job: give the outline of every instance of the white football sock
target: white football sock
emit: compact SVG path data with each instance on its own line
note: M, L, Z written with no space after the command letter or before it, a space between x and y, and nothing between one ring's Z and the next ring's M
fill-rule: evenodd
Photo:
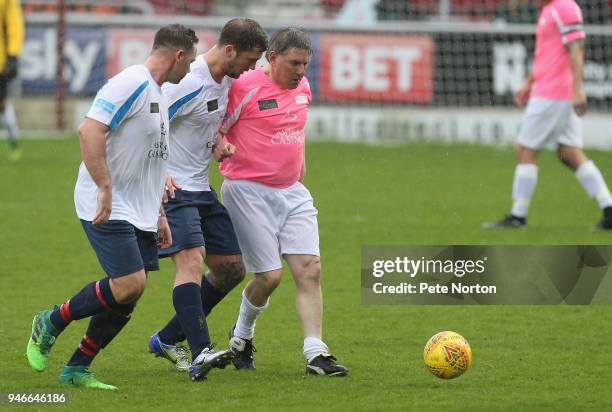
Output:
M534 164L529 164L523 163L516 166L513 184L512 196L513 198L512 215L519 217L526 217L531 199L537 182L538 167Z
M16 140L19 135L19 130L18 126L15 112L14 107L11 102L7 102L5 108L3 125L7 128L9 138L12 140Z
M322 354L327 354L329 350L327 346L320 338L314 337L305 337L303 347L304 355L309 362L316 357Z
M237 322L234 331L234 335L244 339L252 339L254 335L255 324L258 316L268 307L269 299L264 306L258 307L252 304L245 295L245 291L243 289L242 297L242 301Z
M612 206L612 196L600 171L596 165L590 159L579 166L575 173L575 174L580 183L588 194L591 197L596 199L601 209Z

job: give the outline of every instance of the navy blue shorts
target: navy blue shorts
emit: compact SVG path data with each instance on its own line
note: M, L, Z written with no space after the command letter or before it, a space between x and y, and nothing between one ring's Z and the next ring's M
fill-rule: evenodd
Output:
M90 221L81 220L82 225L102 267L109 277L114 278L124 276L145 269L146 272L159 270L157 239L157 233L142 231L125 220L110 220L102 225L93 225Z
M170 248L159 250L159 257L167 257L185 249L204 246L207 254L220 255L240 255L241 252L232 222L226 208L220 203L214 190L209 191L201 191L195 192L176 190L174 199L170 199L164 207L172 234L173 243Z

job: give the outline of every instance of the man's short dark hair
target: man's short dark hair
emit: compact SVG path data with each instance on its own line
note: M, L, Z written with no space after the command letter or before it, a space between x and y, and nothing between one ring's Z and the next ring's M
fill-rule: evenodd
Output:
M286 54L290 49L294 48L304 50L312 54L312 47L310 37L305 31L294 27L287 27L279 30L272 34L270 38L267 55L272 51L282 55Z
M191 29L179 24L173 24L162 27L156 33L153 46L153 50L165 47L186 50L184 51L191 50L196 43L198 43L198 39L193 29Z
M233 45L237 52L241 52L256 49L262 52L268 48L268 40L266 32L262 28L256 21L248 18L234 18L226 23L222 29L221 33L218 40L218 45L221 47L227 45Z

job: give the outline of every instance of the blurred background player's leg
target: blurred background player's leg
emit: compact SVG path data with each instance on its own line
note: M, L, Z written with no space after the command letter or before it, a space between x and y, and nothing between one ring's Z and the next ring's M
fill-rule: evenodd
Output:
M512 192L512 206L510 214L498 222L483 224L485 229L523 228L527 227L527 216L530 203L537 183L538 171L537 161L540 149L546 147L547 142L558 134L557 129L563 118L563 114L557 102L551 100L532 98L528 103L523 116L518 140L517 159L513 181Z
M599 169L592 160L589 160L581 148L561 144L558 149L558 154L561 161L574 171L576 177L589 196L597 201L599 206L603 213L602 219L596 226L601 229L612 229L612 196L606 183Z
M517 154L517 163L514 175L512 191L512 197L513 201L510 218L518 223L518 227L526 225L526 219L530 202L537 183L537 178L538 170L537 161L538 151L519 146Z
M21 149L18 142L19 134L19 129L15 112L13 104L10 102L5 102L5 109L2 115L1 123L3 127L7 129L8 141L10 152L9 157L13 160L18 160L21 156Z
M11 102L7 101L9 79L4 75L0 75L0 127L7 129L9 152L9 158L12 160L19 160L21 153L18 143L18 138L19 132L14 107Z

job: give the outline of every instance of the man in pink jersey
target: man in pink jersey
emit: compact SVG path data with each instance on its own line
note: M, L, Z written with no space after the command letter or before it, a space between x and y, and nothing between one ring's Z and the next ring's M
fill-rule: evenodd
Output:
M612 229L612 197L599 169L583 152L582 125L581 117L585 114L587 105L583 85L584 39L581 10L574 0L552 0L545 3L537 22L536 41L533 72L515 95L515 103L521 107L528 102L521 126L513 188L513 203L510 215L499 222L485 225L486 228L523 228L527 226L526 218L530 201L537 182L537 159L539 150L551 143L556 143L560 160L575 172L576 177L589 195L596 199L603 212L603 218L596 227L603 229Z
M247 272L255 274L244 290L238 319L230 334L230 347L235 354L234 365L239 369L255 369L252 343L256 318L268 305L268 299L280 282L282 274L281 256L285 259L292 273L296 286L296 305L304 336L303 350L307 361L306 372L314 375L345 376L349 369L336 363L322 339L322 302L317 214L312 197L303 184L306 169L304 151L307 111L312 99L309 83L304 75L311 58L311 42L306 32L293 28L285 28L274 33L270 39L267 54L269 66L250 71L233 82L230 92L226 118L220 131L224 136L215 149L217 159L228 157L221 165L221 172L225 178L222 188L222 198L234 224Z

